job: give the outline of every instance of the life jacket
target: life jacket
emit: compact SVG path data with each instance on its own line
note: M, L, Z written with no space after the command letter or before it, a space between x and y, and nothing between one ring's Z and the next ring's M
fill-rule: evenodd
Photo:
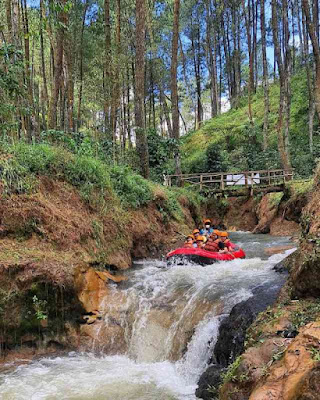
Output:
M186 248L193 248L193 243L185 242L183 247Z
M209 240L205 245L204 250L208 251L217 252L219 251L219 247L217 242L215 241Z

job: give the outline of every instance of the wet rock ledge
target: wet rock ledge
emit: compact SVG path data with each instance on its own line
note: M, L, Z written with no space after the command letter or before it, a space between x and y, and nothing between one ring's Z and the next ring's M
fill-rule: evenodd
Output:
M258 314L266 309L270 305L274 303L286 279L286 273L279 276L279 281L276 286L268 284L259 286L253 289L253 296L247 300L240 303L234 306L229 316L224 319L220 326L218 339L213 352L211 362L212 363L200 378L196 392L196 397L206 400L212 400L212 396L218 394L220 384L222 383L223 375L226 371L227 367L234 362L239 355L244 351L244 347L246 336L246 332L248 328L253 322Z

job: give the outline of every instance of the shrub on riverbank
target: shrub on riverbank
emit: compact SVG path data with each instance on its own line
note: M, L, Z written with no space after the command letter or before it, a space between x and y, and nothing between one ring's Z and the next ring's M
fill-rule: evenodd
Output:
M165 211L169 218L181 219L183 215L180 204L184 198L191 204L195 213L200 212L200 205L203 200L201 196L186 189L168 189L145 179L127 167L121 166L110 166L99 159L90 156L74 154L63 148L45 144L33 144L20 143L12 146L7 146L0 154L0 175L2 182L2 190L5 195L31 193L36 190L38 176L46 176L67 182L78 189L85 200L91 203L93 194L96 201L98 195L101 201L107 199L116 203L126 210L142 207L153 201L157 187L161 187L165 193L164 200Z

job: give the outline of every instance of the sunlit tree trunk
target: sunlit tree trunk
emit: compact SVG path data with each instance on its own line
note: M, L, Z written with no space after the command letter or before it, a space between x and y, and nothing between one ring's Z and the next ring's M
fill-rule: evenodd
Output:
M306 19L307 30L311 40L316 67L315 70L315 104L319 120L320 118L320 56L319 37L317 36L319 27L316 25L319 17L315 15L311 16L310 8L308 0L302 0L302 4Z
M45 106L44 110L48 109L49 107L49 101L48 90L46 72L45 58L44 51L44 44L43 31L44 17L44 13L43 0L40 0L40 26L39 30L40 34L40 42L41 62L41 68L43 84L43 90Z
M111 34L110 11L110 0L104 0L104 18L105 40L105 52L104 75L104 106L105 124L105 128L108 132L110 128L110 99L111 93L110 89L111 81L111 75L112 77L111 70L112 67L111 62Z
M78 132L80 127L81 121L81 109L82 103L83 81L83 51L84 35L85 21L88 8L89 4L88 0L87 0L85 4L85 5L82 18L81 37L80 41L79 64L79 78L80 82L79 89L78 106L77 115L77 130Z
M112 84L109 85L112 87L111 96L111 113L110 124L112 132L113 150L113 157L115 162L117 155L116 156L117 122L117 118L119 109L120 99L120 87L121 69L120 60L121 38L121 7L120 0L116 0L116 22L115 37L116 53L114 63L113 61L114 69L112 75Z
M57 108L59 97L60 89L62 84L63 72L63 53L64 43L65 29L67 22L67 17L64 8L67 0L61 0L61 6L62 8L58 16L59 26L57 27L56 40L56 44L54 54L55 65L54 66L53 86L51 95L50 104L48 123L50 129L56 129L57 125Z
M211 7L210 5L211 1L207 0L206 3L207 25L207 37L206 35L207 42L208 64L210 75L211 86L210 90L211 106L211 117L217 116L218 112L218 102L217 73L217 69L216 65L217 61L216 56L216 51L215 40L213 46L211 38L213 33L212 26L212 20Z
M145 0L136 0L136 27L135 38L136 54L135 77L135 114L136 136L136 145L140 163L140 169L141 173L145 178L149 178L149 162L148 147L145 129L144 96L145 98L145 21L146 15L145 4Z
M265 0L261 0L260 20L261 28L262 55L263 59L263 77L264 99L264 112L263 135L263 148L265 151L268 147L268 141L269 119L270 106L269 103L269 85L268 78L269 80L268 67L267 55L266 48L267 48L266 41L265 13Z
M171 69L171 91L172 113L172 124L173 138L178 141L180 137L179 115L178 100L177 72L178 60L178 48L179 26L180 4L180 0L174 0L174 14L173 31L172 46ZM176 174L180 176L181 172L180 155L178 146L176 146L175 153L175 158Z
M248 4L246 8L245 0L242 0L243 9L245 18L245 23L247 35L248 52L249 58L249 71L248 94L248 114L249 120L251 125L253 125L252 102L252 95L254 88L254 57L253 44L254 38L252 38L252 11L250 3L250 0L248 0Z
M277 14L277 0L272 0L272 25L273 37L276 60L278 67L280 83L280 96L278 116L277 132L278 140L278 148L281 159L282 167L286 170L290 169L291 166L289 158L288 149L286 148L285 141L283 133L284 127L283 121L284 117L285 106L286 86L285 79L286 81L286 74L284 64L282 58L282 54L279 41L278 17Z

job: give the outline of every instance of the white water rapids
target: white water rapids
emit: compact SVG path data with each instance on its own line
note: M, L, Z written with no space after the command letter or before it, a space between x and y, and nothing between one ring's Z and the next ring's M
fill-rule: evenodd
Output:
M0 375L0 400L7 400L94 400L192 400L197 399L194 394L200 374L205 370L218 335L219 324L222 318L227 315L235 304L250 297L253 288L263 283L276 283L280 276L271 269L292 251L268 258L264 257L263 248L288 243L287 239L273 238L267 235L253 235L245 233L233 234L233 240L241 245L247 253L248 259L219 263L204 267L196 265L176 266L168 269L163 261L144 261L136 264L136 268L128 272L129 281L112 290L124 293L125 302L118 306L123 308L121 322L127 347L125 355L99 356L92 354L70 353L67 357L45 358Z

